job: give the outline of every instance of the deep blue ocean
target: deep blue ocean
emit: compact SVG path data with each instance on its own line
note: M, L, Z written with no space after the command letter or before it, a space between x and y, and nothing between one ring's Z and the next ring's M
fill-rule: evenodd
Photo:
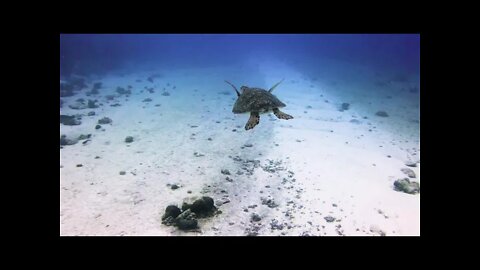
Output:
M73 73L84 75L95 73L104 73L112 70L124 68L126 64L142 66L147 65L166 68L195 67L231 65L241 65L246 58L253 53L279 58L290 63L299 65L305 68L315 66L319 59L326 58L351 62L369 66L376 69L392 69L406 74L419 73L420 61L420 34L414 34L63 34L60 38L60 60L61 76L68 76Z

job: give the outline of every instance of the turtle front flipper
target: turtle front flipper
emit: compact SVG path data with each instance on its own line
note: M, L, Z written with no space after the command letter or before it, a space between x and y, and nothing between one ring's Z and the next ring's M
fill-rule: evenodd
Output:
M277 108L275 108L274 107L273 112L277 118L281 119L290 120L288 119L293 119L293 116L292 116L281 111Z
M250 117L245 126L245 130L248 130L254 128L259 122L260 117L258 112L251 112L250 115Z

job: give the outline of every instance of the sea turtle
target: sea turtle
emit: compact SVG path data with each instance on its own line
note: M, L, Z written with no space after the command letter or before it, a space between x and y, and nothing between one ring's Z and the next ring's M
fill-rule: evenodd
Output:
M237 94L238 98L235 103L232 112L235 114L245 113L250 112L250 117L245 126L245 131L254 128L259 123L260 113L264 113L273 112L277 118L286 120L293 119L293 117L279 110L279 108L287 106L271 93L283 80L271 87L268 91L260 88L252 88L245 86L241 86L241 94L232 83L225 81L233 87Z

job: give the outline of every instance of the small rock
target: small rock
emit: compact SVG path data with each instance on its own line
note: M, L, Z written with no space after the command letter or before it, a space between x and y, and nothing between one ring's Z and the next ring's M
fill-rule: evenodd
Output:
M170 96L170 93L166 91L162 93L162 96Z
M81 102L77 102L68 106L72 109L74 109L79 110L88 108L87 104L85 104Z
M101 127L101 125L97 125L96 124L95 129L100 129Z
M117 87L116 92L121 95L126 94L131 94L131 91L129 90L124 89L126 88L121 87Z
M222 169L221 172L222 174L227 175L231 175L231 174L228 169Z
M176 224L175 224L179 229L184 230L190 230L198 228L198 222L195 218L195 215L188 210L178 216L176 220Z
M87 108L97 108L100 106L96 104L97 100L90 100L89 98L87 106L89 107Z
M147 98L142 101L143 102L150 102L153 100L151 98Z
M416 164L416 162L408 161L404 163L406 164L404 165L411 167L416 167L417 162Z
M95 111L91 111L86 115L90 116L94 116L95 115Z
M225 179L229 182L233 182L233 179L227 176Z
M196 200L191 204L188 203L188 200L184 201L183 205L182 206L182 210L185 211L190 210L198 216L201 217L205 217L210 216L214 213L216 209L214 205L214 199L210 197L205 196L201 198Z
M244 147L252 147L253 145L249 143L248 144L244 144Z
M133 141L133 137L132 136L128 136L125 138L125 142L128 143L134 142Z
M60 144L61 146L68 145L73 145L77 143L78 141L78 139L69 139L65 136L67 135L61 135L60 140Z
M110 118L106 117L103 118L98 120L98 124L107 124L112 123L112 120Z
M251 215L251 221L256 222L260 221L261 219L261 218L258 214L254 213Z
M348 110L350 105L349 103L342 103L341 106L341 111Z
M411 178L415 178L416 176L415 172L411 169L407 168L403 168L400 170L404 173L408 175L407 176Z
M377 114L375 115L382 117L388 117L389 115L384 111L379 111L375 113Z
M125 175L127 173L124 171L120 171L119 174L121 175Z
M361 122L360 121L356 119L352 119L351 121L350 119L350 122L356 124L360 124Z
M179 188L179 186L175 184L173 184L172 186L171 184L171 189L174 190L175 190Z
M325 219L325 220L330 223L335 221L335 218L331 216L327 216L323 218Z
M83 164L77 164L76 167L83 167Z

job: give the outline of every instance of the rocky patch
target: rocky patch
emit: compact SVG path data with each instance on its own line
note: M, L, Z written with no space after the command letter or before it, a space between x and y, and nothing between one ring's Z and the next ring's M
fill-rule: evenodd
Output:
M78 141L78 139L71 139L67 138L67 136L65 135L61 135L60 140L60 146L69 145L73 145L77 143Z
M78 119L74 116L64 115L60 115L60 123L64 125L80 125L81 123L80 119Z
M407 178L403 178L405 179L400 179L395 181L394 184L394 190L397 191L406 193L411 194L416 194L420 192L419 182L409 182L411 181Z
M162 217L162 224L169 226L175 226L182 230L191 230L198 229L198 223L197 219L211 217L219 212L214 205L214 200L210 197L205 196L199 199L195 199L195 197L185 199L182 205L181 211L177 206L173 205L169 205L166 209L164 214Z

